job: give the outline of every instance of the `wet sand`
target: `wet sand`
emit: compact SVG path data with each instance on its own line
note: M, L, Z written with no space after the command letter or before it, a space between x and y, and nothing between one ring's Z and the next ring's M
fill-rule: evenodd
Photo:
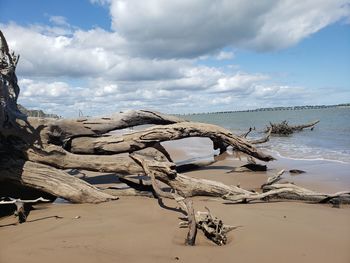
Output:
M197 247L187 247L183 245L187 230L178 228L179 218L182 214L176 211L177 205L173 200L163 200L164 204L159 203L157 199L142 197L122 197L116 201L95 205L86 204L80 205L62 204L40 205L30 213L27 224L13 226L16 220L13 216L0 219L0 263L27 262L108 262L278 262L350 262L350 206L343 206L339 209L325 205L289 202L276 202L232 205L210 198L194 198L195 209L204 211L205 206L209 207L213 214L223 219L226 224L241 226L229 234L229 243L221 248L206 240L200 230L197 237ZM226 173L234 167L244 163L228 155L226 158L208 167L185 173L190 176L220 181L229 184L240 184L242 188L257 189L272 174L287 164L275 162L267 172L251 173ZM328 192L349 189L349 185L343 181L327 186L327 180L304 180L307 174L293 177L286 174L287 179L293 178L299 184L316 190L325 188ZM173 148L172 153L176 162L187 158L181 150ZM292 163L293 168L302 169L306 167L293 167L297 163ZM63 217L58 220L54 216ZM101 185L108 183L104 180ZM316 170L308 174L313 174Z

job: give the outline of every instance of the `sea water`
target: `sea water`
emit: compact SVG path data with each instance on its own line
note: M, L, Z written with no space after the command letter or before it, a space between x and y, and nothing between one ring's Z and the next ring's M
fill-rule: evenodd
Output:
M226 128L237 134L241 134L246 132L251 127L256 129L248 136L256 137L260 137L264 135L262 132L270 122L276 123L286 120L292 125L296 125L308 123L316 120L320 121L313 130L307 129L301 132L297 132L289 136L272 136L270 141L260 146L263 149L271 151L279 156L292 159L305 160L326 160L334 162L350 163L350 108L324 108L320 109L284 110L266 111L241 112L219 113L213 113L186 115L182 117L189 120L215 124Z

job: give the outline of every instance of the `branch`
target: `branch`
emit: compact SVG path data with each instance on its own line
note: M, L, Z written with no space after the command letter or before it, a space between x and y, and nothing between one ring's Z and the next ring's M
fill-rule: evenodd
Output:
M140 125L151 124L169 124L181 122L185 122L185 120L174 116L168 115L153 111L141 110L128 110L130 111L123 112L106 117L96 118L83 118L72 120L65 119L53 121L48 128L48 133L52 141L63 144L69 139L84 136L92 136L101 135L116 130Z
M321 121L317 120L315 121L310 123L299 125L292 126L292 129L296 131L298 131L302 130L306 128L312 128Z
M244 139L232 134L230 131L215 125L199 123L186 122L168 125L152 127L146 130L120 136L106 136L94 138L86 137L74 138L67 150L74 153L87 154L113 154L127 152L131 152L152 146L156 143L172 140L176 140L189 137L207 137L215 141L220 141L227 145L230 145L239 151L261 160L264 161L270 161L275 159L272 156L264 154L258 150Z
M246 138L248 135L253 129L250 127L248 131L240 135L239 136L239 137Z
M272 176L267 179L267 182L262 185L261 188L262 189L267 186L271 185L279 181L280 180L281 180L282 175L283 175L285 171L284 169L280 171L276 174L277 175Z
M337 205L341 203L346 204L350 204L350 191L338 192L334 194L319 193L290 183L277 184L285 170L282 170L274 176L268 178L267 182L264 184L262 186L263 193L253 193L253 192L242 194L229 194L222 197L227 200L228 200L232 203L246 203L254 201L266 201L270 199L288 200L303 201L319 203L334 203Z
M267 132L265 136L261 138L253 140L248 140L249 143L254 144L261 144L269 141L271 135L272 129L272 127L270 127Z

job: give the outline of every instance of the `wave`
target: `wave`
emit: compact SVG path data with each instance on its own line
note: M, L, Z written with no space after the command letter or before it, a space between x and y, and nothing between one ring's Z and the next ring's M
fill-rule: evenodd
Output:
M304 156L302 157L294 157L287 154L283 154L277 150L275 149L269 149L267 150L273 154L271 155L275 155L281 158L292 160L305 161L323 161L340 163L345 164L350 164L350 160L348 161L336 159L329 158L320 156L321 157L314 157L308 158ZM348 158L350 159L350 155Z

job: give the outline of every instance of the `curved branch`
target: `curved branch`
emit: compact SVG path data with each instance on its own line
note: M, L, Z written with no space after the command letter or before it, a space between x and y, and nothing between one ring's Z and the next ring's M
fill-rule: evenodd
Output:
M317 120L306 124L291 126L293 130L298 131L302 130L306 128L312 128L321 121Z
M254 144L261 144L269 141L271 135L272 129L272 127L270 127L267 132L265 136L261 138L253 140L248 140L249 143Z
M232 134L230 131L215 125L199 123L184 122L182 123L153 127L146 130L120 136L106 136L94 138L86 137L74 138L67 150L74 153L93 154L111 154L127 152L131 152L152 146L156 143L172 140L176 140L189 137L207 137L215 141L219 141L232 146L239 151L240 151L263 161L270 161L275 159L272 156L262 153L244 139Z
M251 128L253 127L250 127L247 132L244 133L239 135L239 137L246 138L247 137L249 133L251 133L253 129Z
M169 124L181 122L186 122L182 119L174 116L168 115L153 111L141 110L128 110L130 111L123 112L106 117L96 118L89 118L71 119L73 120L66 119L58 120L51 123L49 129L48 133L52 140L63 143L69 138L73 137L101 135L112 131L140 125L151 124Z

